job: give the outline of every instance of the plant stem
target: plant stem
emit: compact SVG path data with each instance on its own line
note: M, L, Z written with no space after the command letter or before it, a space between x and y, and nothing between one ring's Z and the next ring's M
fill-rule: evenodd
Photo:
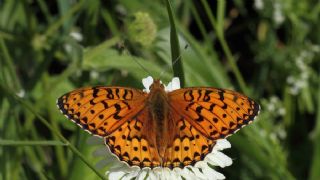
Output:
M40 141L26 141L10 140L0 140L0 146L68 146L68 144L65 144L59 141L52 140Z
M170 0L165 0L168 14L170 23L170 38L171 50L171 54L172 66L174 74L175 77L179 77L180 79L181 86L184 87L185 80L184 75L181 57L179 41L175 24L174 19L174 15L172 11L172 8Z
M233 72L242 91L246 94L249 94L248 89L242 76L236 64L235 60L227 43L224 36L224 20L225 4L224 0L218 0L218 20L216 20L212 12L211 11L207 1L203 0L201 0L202 3L204 7L206 13L215 32L225 54L228 62Z

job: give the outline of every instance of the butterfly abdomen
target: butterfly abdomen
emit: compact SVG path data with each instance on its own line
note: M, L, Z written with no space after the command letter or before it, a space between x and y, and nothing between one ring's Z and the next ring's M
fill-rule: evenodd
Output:
M164 137L167 130L166 123L165 125L168 112L168 107L166 101L166 94L162 94L161 92L155 92L155 94L151 97L152 99L150 102L150 112L152 119L151 121L153 121L152 124L154 124L153 131L155 132L156 136L156 143L159 153L160 157L161 156L164 146L166 146L165 143L165 137Z

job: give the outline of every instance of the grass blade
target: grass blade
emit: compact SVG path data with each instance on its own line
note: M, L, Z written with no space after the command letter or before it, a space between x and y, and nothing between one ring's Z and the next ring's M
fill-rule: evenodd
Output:
M174 74L175 77L179 77L180 79L181 86L184 87L185 80L184 75L180 53L180 48L179 41L177 33L177 31L174 20L174 15L172 11L172 8L170 0L165 0L170 23L170 38L171 50L171 54L172 66Z

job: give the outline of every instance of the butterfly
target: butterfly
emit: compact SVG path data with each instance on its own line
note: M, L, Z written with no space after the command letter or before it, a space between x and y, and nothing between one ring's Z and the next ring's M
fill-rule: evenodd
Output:
M259 112L260 108L259 104L246 96L234 91L223 89L207 87L195 87L176 89L170 92L166 91L165 87L160 80L155 80L147 90L150 93L137 89L125 87L109 86L101 86L80 88L65 94L57 99L57 106L65 116L77 124L85 130L97 136L103 137L106 145L120 160L125 162L131 166L147 167L151 168L160 167L167 167L171 169L178 167L182 168L189 165L193 165L197 162L203 160L206 155L211 152L217 140L228 137L244 126L252 122Z

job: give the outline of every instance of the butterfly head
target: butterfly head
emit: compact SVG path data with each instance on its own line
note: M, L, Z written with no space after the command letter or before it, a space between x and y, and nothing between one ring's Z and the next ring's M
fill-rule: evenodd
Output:
M164 91L165 87L158 78L157 80L154 80L154 81L149 88L150 92L155 91L161 90Z

